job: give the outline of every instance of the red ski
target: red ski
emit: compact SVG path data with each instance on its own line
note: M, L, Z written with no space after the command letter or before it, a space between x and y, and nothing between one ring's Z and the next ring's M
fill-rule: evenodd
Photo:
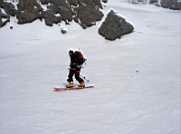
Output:
M75 86L70 88L62 87L55 87L53 91L55 92L66 91L79 90L87 88L94 88L96 86L92 85L88 85L84 87L78 87L77 85Z

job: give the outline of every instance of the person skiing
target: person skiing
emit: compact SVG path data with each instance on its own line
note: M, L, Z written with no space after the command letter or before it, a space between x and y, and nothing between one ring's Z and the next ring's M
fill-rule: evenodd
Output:
M80 76L80 72L83 64L86 60L86 58L84 58L83 54L79 51L68 50L70 51L68 52L70 57L70 65L68 77L67 82L68 82L66 86L66 88L70 88L74 86L73 80L73 76L75 76L75 78L79 83L79 85L78 86L82 88L86 87L85 86L85 83L83 79Z

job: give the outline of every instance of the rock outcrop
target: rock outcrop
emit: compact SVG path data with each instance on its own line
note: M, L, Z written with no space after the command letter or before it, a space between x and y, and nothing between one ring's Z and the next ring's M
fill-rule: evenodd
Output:
M0 28L6 25L10 20L10 16L6 14L4 14L1 10L0 8Z
M161 6L165 8L168 8L176 10L181 10L181 1L177 0L162 0L161 2Z
M41 14L42 8L39 3L35 0L19 0L19 2L17 6L18 7L18 11L19 11L16 17L17 17L18 21L18 24L21 24L30 23L37 19L41 18Z
M102 19L103 15L103 14L100 10L101 7L102 9L102 6L99 0L88 0L90 1L84 0L80 0L80 2L78 8L75 9L76 13L76 17L78 18L76 18L79 24L84 28L91 26L96 24L96 21L100 21Z
M98 33L104 37L105 39L110 40L114 40L118 38L121 38L121 36L129 33L133 32L134 28L131 24L126 21L123 17L116 15L116 14L112 9L108 14L105 20L100 27L98 31Z
M18 5L17 3L17 8L15 8L14 4L6 2L2 0L0 0L0 7L10 16L16 16L18 24L21 24L30 23L38 19L43 20L44 20L45 24L49 26L53 26L53 24L55 24L59 23L63 21L67 24L73 20L77 23L83 28L86 28L96 24L96 22L101 20L103 16L103 14L100 9L102 9L102 5L101 0L19 0Z
M17 10L16 10L14 5L11 3L7 2L0 2L1 3L0 6L0 7L4 9L7 14L11 16L15 16L17 14Z
M60 15L62 20L67 24L69 24L69 22L73 20L78 23L84 28L90 27L96 23L96 21L100 21L102 19L103 15L103 13L99 10L102 8L102 4L101 4L100 0L60 0L40 0L42 4L47 5L48 10L55 14L59 14Z

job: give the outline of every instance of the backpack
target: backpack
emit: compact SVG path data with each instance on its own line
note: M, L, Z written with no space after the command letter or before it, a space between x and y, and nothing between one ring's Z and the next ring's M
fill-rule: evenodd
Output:
M75 54L80 65L82 65L85 61L86 60L83 55L80 51L75 51L74 54Z

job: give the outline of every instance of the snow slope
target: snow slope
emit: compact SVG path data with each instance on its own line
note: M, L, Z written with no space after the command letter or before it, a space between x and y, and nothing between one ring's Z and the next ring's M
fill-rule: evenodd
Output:
M122 39L112 42L105 40L96 33L100 24L86 30L82 30L76 23L69 26L56 26L50 28L37 21L31 24L23 25L16 25L13 20L10 25L14 26L14 30L10 30L8 25L0 30L0 66L0 134L87 134L177 134L181 133L180 121L181 115L180 92L181 86L180 82L181 72L180 46L181 42L180 38L181 34L181 12L161 8L148 5L132 5L123 1L117 0L112 0L104 9L105 14L111 9L116 10L120 15L124 17L136 27L134 33L122 37ZM70 48L77 48L83 50L89 60L81 73L96 84L96 88L77 91L73 91L57 93L52 92L52 88L57 85L60 86L66 81L68 70L69 58L67 53ZM60 34L60 27L68 28L68 33L64 35Z

